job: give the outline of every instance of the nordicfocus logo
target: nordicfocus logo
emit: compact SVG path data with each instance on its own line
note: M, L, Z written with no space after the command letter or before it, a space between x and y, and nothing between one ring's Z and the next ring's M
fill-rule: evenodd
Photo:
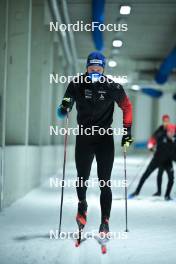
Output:
M100 236L99 232L97 235L97 230L93 230L90 232L84 232L82 235L82 239L94 239L99 238L100 240L103 239L108 238L109 240L114 239L123 240L128 239L128 236L126 232L110 232L107 234L101 234ZM61 240L68 239L75 240L79 238L79 233L78 231L72 232L61 232L59 235L59 230L58 229L54 230L50 230L49 232L49 236L50 240L56 239L54 240L61 239Z
M85 77L83 73L78 73L75 75L74 76L72 75L64 76L66 75L60 75L57 73L50 73L49 76L49 83L52 84L68 84L71 82L72 82L76 84L81 83L91 83L91 81L88 75L86 76ZM111 75L107 75L105 76L103 75L99 77L97 81L98 81L101 83L108 83L110 84L115 82L116 83L124 84L129 82L128 81L127 75L117 75L119 76ZM100 60L95 60L98 61ZM96 63L99 64L101 63Z
M83 24L85 23L81 20L82 21L76 21L76 23L72 24L71 23L67 24L62 23L61 25L58 21L56 22L51 21L49 27L50 31L59 31L63 32L68 31L73 31L77 32L82 31L80 32L85 31L89 32L97 30L97 27L99 31L107 31L114 32L112 31L120 32L120 31L124 32L128 30L128 25L124 23L125 24L118 23L117 25L116 23L114 24L111 23L107 24L100 23L95 21L91 23L89 23Z
M106 186L112 188L124 188L129 186L129 184L127 180L123 180L111 179L107 181L103 180L99 180L96 176L96 178L91 178L85 181L82 177L75 179L71 179L63 180L58 177L50 177L49 182L50 189L51 188L59 188L63 187L72 188L74 189L78 187L97 188L97 187L102 188Z
M71 135L77 136L78 135L88 135L86 136L95 135L106 135L104 134L111 135L120 136L127 135L127 128L114 128L108 127L110 128L105 128L97 126L95 126L84 128L83 125L78 125L75 127L74 128L70 127L66 128L58 126L51 126L50 124L49 128L49 132L50 136L57 136L61 135L63 136L67 134L70 136ZM104 96L105 95L101 94L99 100L104 100ZM91 94L87 94L87 96L91 96Z

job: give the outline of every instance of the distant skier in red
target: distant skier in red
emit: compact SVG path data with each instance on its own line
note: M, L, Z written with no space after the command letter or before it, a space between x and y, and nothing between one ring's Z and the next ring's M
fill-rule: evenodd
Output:
M170 124L170 119L169 115L166 114L162 116L162 124L155 132L149 140L147 145L149 150L151 151L155 151L157 143L157 139L156 139L159 132L162 131L166 131L167 129L167 125ZM162 179L163 173L164 173L164 169L161 165L161 168L160 166L158 170L157 181L157 191L152 195L155 196L161 196Z
M146 170L142 176L136 189L133 193L129 195L129 198L132 198L138 195L139 195L143 185L146 180L152 173L155 169L159 168L159 177L161 177L161 173L165 171L167 172L168 176L168 181L167 188L165 194L165 200L171 200L170 194L173 186L174 180L174 174L173 167L172 163L175 150L176 132L176 128L174 124L169 123L169 116L165 115L163 117L163 125L159 127L150 139L148 143L148 148L153 149L156 145L156 150L153 157ZM153 194L157 196L158 193ZM160 187L160 182L159 183L159 189Z

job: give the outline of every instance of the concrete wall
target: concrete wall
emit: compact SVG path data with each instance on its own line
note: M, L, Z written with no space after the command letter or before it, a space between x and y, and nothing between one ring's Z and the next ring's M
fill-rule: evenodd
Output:
M152 99L149 97L145 95L139 94L140 95L136 96L134 105L133 109L134 117L134 126L133 130L136 143L142 143L146 141L151 134L151 125L152 107Z
M3 190L3 202L2 206L4 207L8 206L17 199L23 196L32 189L36 187L48 177L53 175L57 173L58 169L62 168L63 162L63 146L8 146L5 149L5 160L4 173L5 173ZM69 146L67 150L67 161L73 160L74 156L74 146ZM1 150L0 152L0 158L1 156ZM62 175L59 176L62 177Z
M3 159L4 139L4 130L5 126L4 121L5 111L3 111L4 107L5 95L5 88L4 90L5 82L5 78L4 78L6 74L5 68L6 64L6 51L5 53L6 47L6 11L7 9L5 0L1 0L3 1L0 1L0 59L1 57L0 62L0 208L2 207L2 203L3 179Z
M53 137L49 135L49 126L58 124L62 126L63 122L58 123L56 115L56 108L62 97L66 86L60 85L55 86L49 84L49 73L55 72L64 73L64 70L69 67L64 60L63 47L59 37L49 32L48 25L45 25L45 16L50 17L49 11L47 5L47 1L39 0L1 0L0 5L0 80L2 85L0 85L0 129L0 191L1 195L0 204L0 208L8 206L17 199L23 196L32 189L39 185L46 177L56 173L58 169L63 163L63 144L64 138L60 136ZM73 158L73 146L68 146L68 160Z
M158 124L161 123L161 118L163 114L169 114L171 119L171 122L176 123L176 102L173 100L172 95L173 94L165 94L160 100L158 111L158 118L157 122Z

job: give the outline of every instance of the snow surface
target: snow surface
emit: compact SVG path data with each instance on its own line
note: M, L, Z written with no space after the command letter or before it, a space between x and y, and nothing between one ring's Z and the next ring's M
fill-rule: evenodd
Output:
M156 201L150 195L156 191L156 173L154 173L145 184L141 194L142 200L128 200L129 218L129 231L127 239L113 239L108 242L107 246L108 252L106 255L101 255L100 246L95 239L87 240L82 244L80 248L75 248L74 243L72 239L66 239L62 240L49 238L49 231L58 229L59 216L60 188L51 188L48 180L39 188L34 190L8 208L4 209L0 214L0 227L1 231L0 242L0 264L37 264L42 263L51 264L97 264L101 263L112 264L147 264L151 263L162 264L176 264L176 201L166 202L161 198ZM124 188L113 188L113 199L110 223L110 229L114 232L124 232L125 227L124 202ZM77 208L77 201L75 189L66 187L64 195L63 220L62 231L68 232L72 232L76 230L75 216ZM89 189L87 193L88 209L88 222L85 231L98 230L100 222L99 193L98 187ZM133 191L143 170L149 161L148 158L141 156L130 156L127 161L127 175L130 183L136 176L137 178L130 188L129 193ZM123 159L122 157L115 160L113 170L112 179L123 179L124 175L123 168ZM66 168L66 178L76 178L75 163L69 163ZM94 162L91 173L91 177L96 177L96 165ZM167 176L164 174L163 189L163 194L166 187L167 180ZM62 177L62 167L55 176ZM175 197L175 186L171 196Z

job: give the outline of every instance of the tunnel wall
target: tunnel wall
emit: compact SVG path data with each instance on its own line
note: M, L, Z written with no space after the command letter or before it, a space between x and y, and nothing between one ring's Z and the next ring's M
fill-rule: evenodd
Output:
M5 162L4 166L5 178L4 177L3 207L9 206L13 202L17 199L23 196L32 189L36 187L41 184L43 180L50 176L57 173L58 169L61 169L63 164L63 146L44 146L40 147L36 146L7 146L5 149ZM74 146L69 146L67 153L67 160L73 160L74 152ZM59 177L63 177L60 174ZM0 155L1 157L1 150Z
M1 36L0 41L0 53L1 57L0 64L0 75L2 85L0 87L0 128L0 140L1 145L0 152L1 163L0 178L0 190L1 194L0 205L1 209L9 205L40 184L47 177L56 173L63 163L63 145L64 137L58 136L50 136L49 131L49 125L55 125L64 126L63 121L57 122L56 108L60 102L65 89L64 85L54 85L49 84L49 73L64 73L68 67L64 57L62 44L58 37L50 32L47 25L45 25L45 15L47 11L47 1L37 0L2 0L0 3L0 32ZM74 140L70 138L69 141L67 160L73 159L74 154L72 144ZM73 110L72 117L75 115Z

